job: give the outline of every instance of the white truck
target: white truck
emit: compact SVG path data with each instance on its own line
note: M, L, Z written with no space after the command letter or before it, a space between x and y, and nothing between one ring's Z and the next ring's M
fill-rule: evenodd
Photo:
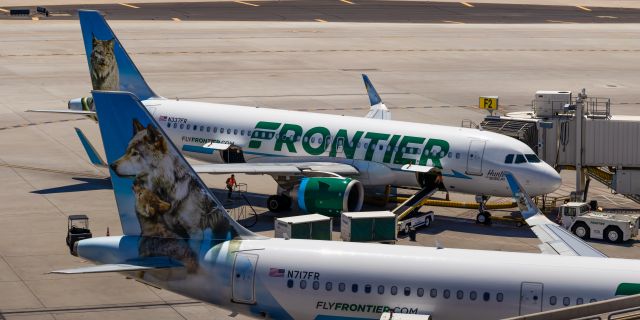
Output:
M581 202L570 202L560 206L558 216L561 225L582 239L587 239L591 238L598 239L603 239L613 243L626 241L638 235L639 219L640 215L634 214L617 213L598 211L592 211L589 204Z

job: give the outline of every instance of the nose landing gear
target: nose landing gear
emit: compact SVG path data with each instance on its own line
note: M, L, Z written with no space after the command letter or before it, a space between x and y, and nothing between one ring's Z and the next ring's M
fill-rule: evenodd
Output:
M479 205L479 212L476 217L476 223L487 225L491 225L491 213L488 211L486 211L486 203L490 197L482 195L477 195L476 197L476 201Z

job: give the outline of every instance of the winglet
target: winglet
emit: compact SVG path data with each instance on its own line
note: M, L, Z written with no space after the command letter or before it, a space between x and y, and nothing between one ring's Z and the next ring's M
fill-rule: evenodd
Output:
M522 215L525 220L529 218L534 216L540 212L530 196L526 192L521 186L515 177L510 172L506 172L505 175L506 178L512 193L513 198L515 199L520 211L521 211Z
M366 74L362 74L363 79L367 93L368 94L371 106L382 103L382 101L378 93L375 88Z
M82 131L78 128L74 128L90 160L93 165L101 167L107 167L106 163L98 153L94 147L87 138Z

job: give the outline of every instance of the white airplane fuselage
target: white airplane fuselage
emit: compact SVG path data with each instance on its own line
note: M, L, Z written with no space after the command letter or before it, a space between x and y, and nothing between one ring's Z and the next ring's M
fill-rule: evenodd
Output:
M558 188L561 182L558 172L543 162L504 163L507 155L535 155L529 147L520 141L503 135L475 129L407 122L253 107L185 101L152 99L144 101L145 105L183 153L190 157L212 163L220 163L225 161L220 150L204 147L209 143L229 144L241 149L245 162L329 161L353 165L361 172L356 178L366 186L396 185L401 186L419 186L416 173L400 170L403 165L409 163L434 167L442 176L443 183L449 191L480 195L511 196L503 175L505 171L513 172L532 195L547 194Z
M213 247L204 254L201 272L182 278L165 270L130 274L142 280L172 291L252 316L279 319L378 319L381 312L392 311L397 313L428 314L437 319L495 319L543 311L613 298L617 295L640 293L640 261L621 259L547 255L532 253L518 253L425 247L300 240L267 239L226 241ZM136 250L130 250L132 257L122 256L127 243L135 245L137 236L89 239L80 241L78 251L80 256L101 263L114 263L136 257Z

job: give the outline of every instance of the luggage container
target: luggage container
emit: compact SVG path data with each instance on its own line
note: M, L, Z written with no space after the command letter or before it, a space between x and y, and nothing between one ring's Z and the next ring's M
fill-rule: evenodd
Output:
M317 214L308 214L310 215L293 216L295 217L277 218L275 221L275 238L281 238L307 239L322 240L331 240L332 228L332 218Z
M388 242L393 243L397 240L396 235L396 215L389 211L374 211L370 212L343 212L341 216L341 237L343 241L358 242Z

